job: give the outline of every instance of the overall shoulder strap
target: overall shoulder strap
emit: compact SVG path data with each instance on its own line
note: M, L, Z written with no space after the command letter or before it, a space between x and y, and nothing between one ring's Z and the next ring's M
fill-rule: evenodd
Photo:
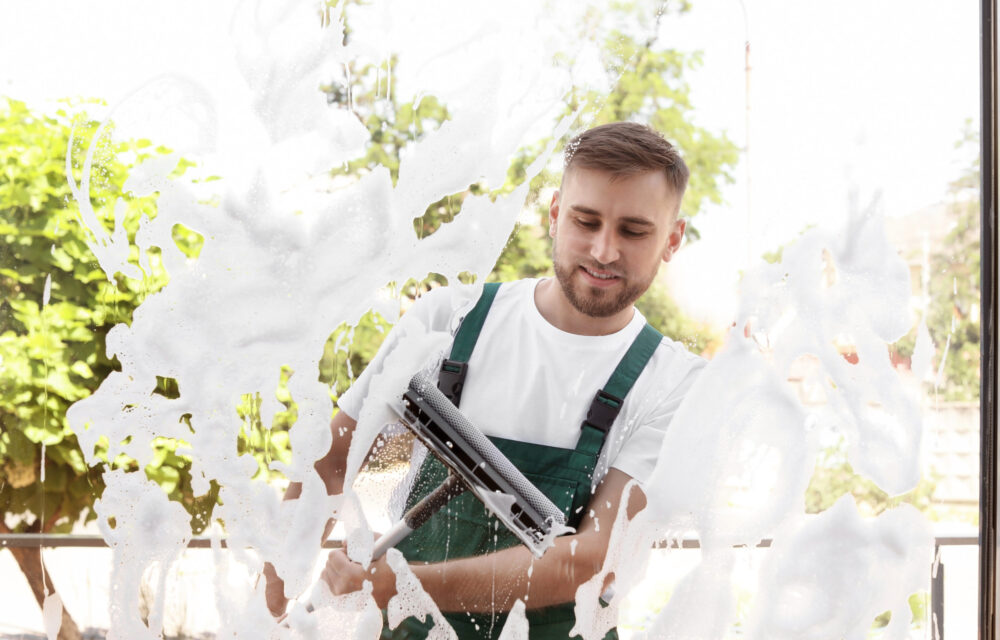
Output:
M579 452L596 457L600 453L607 435L622 406L625 398L664 337L659 331L647 323L636 337L603 388L598 391L591 403L587 416L581 427L582 432L576 448Z
M462 321L454 340L450 356L442 362L438 383L438 387L455 406L459 405L468 363L490 308L502 283L490 282L484 284L482 294L474 307Z

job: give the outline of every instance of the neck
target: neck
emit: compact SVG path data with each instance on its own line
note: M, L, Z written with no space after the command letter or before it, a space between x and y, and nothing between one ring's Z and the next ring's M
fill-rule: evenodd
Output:
M572 305L554 278L549 278L537 284L534 294L534 300L536 307L545 320L561 331L578 335L596 336L612 334L626 327L634 316L634 307L630 306L611 316L603 317L590 316L581 312Z

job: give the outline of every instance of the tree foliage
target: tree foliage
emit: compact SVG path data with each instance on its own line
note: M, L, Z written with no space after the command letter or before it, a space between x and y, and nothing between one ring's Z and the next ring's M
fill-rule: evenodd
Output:
M611 90L605 94L592 89L573 92L566 106L570 110L583 109L583 120L593 126L619 121L639 121L649 124L677 146L691 171L690 181L682 205L682 213L690 218L697 216L709 204L722 203L721 186L734 181L731 172L738 160L738 148L726 135L714 133L694 124L694 110L685 74L700 67L702 56L700 52L684 52L659 45L659 24L669 9L679 14L688 10L688 3L680 3L674 8L671 2L617 2L613 23L623 25L612 29L604 37L602 56ZM695 219L688 224L689 240L699 236ZM595 36L601 31L594 24Z
M929 307L927 311L926 324L937 349L938 367L944 358L943 375L938 391L946 400L971 401L979 399L980 385L980 338L981 260L980 256L981 228L979 212L980 160L977 152L968 168L951 184L948 216L954 224L938 250L930 258ZM979 136L968 126L957 146L978 151Z
M592 126L617 121L631 120L649 123L680 149L692 172L682 207L683 214L693 218L710 203L720 203L723 184L733 181L731 173L738 159L738 147L724 135L718 135L695 125L689 87L683 75L700 64L700 56L659 46L657 33L660 18L667 13L666 3L616 2L606 13L594 14L583 24L581 37L602 41L601 55L610 91L574 90L567 98L564 115L576 114L577 122ZM351 176L385 166L396 180L401 150L448 120L448 108L433 95L423 95L416 101L400 102L392 72L397 60L391 59L378 64L348 65L346 74L333 80L325 87L331 104L352 110L372 135L364 156L334 171L334 175ZM517 224L488 280L499 281L551 275L551 241L547 232L549 202L542 193L561 181L561 164L550 164L531 180L526 206L534 212L536 222ZM432 204L413 223L418 236L423 238L454 219L468 195L508 193L527 180L527 169L553 141L547 137L520 148L512 160L504 185L473 184ZM722 338L709 328L686 317L670 296L664 284L658 280L636 305L653 325L698 353L711 353ZM355 343L364 336L367 341L353 352L355 373L367 362L357 355L371 351L380 334L362 330L371 320L366 318L358 328ZM446 281L433 274L417 287L408 282L401 290L418 293ZM555 141L553 158L560 159L568 138ZM689 240L698 238L697 228L688 221ZM680 3L674 11L686 12L689 3ZM346 24L345 38L350 39L350 24ZM610 29L603 26L608 22L617 26Z
M980 228L978 198L980 179L980 163L977 153L966 169L950 186L947 214L952 224L951 229L930 257L929 302L924 319L936 348L935 364L944 375L932 385L942 399L950 401L973 401L979 398L980 368L980 325L978 314L980 295ZM923 477L915 488L901 496L889 496L871 481L855 473L848 461L844 444L840 443L822 452L806 495L807 513L817 513L831 506L844 493L851 493L863 512L874 515L906 502L935 518L941 517L932 499L937 480L933 474ZM917 331L915 327L908 335L891 345L891 350L904 357L912 357ZM968 127L957 145L961 148L978 148L978 135Z
M916 487L906 493L896 496L890 496L869 479L856 473L848 460L846 443L842 441L823 450L817 461L816 468L805 494L805 505L806 513L814 514L819 513L833 506L844 494L849 493L853 496L860 512L867 516L876 516L905 502L924 512L928 512L932 506L932 497L936 483L933 477L923 477Z
M81 179L82 158L98 127L94 121L74 120L83 110L62 110L47 117L33 113L22 103L8 100L0 111L0 263L0 357L4 363L0 378L0 462L4 466L0 494L8 521L18 530L68 531L77 520L93 518L92 501L102 492L102 466L136 469L136 462L121 456L90 469L65 421L67 406L91 393L118 364L106 357L104 341L108 330L119 322L128 323L135 308L170 279L151 249L148 270L140 280L117 274L113 284L97 266L64 173L71 128L75 125L77 142L71 154L75 180ZM717 202L737 156L734 144L693 125L684 72L697 64L697 57L657 47L655 36L645 39L616 30L604 42L605 67L615 89L608 95L589 93L571 96L566 109L579 111L581 121L645 120L678 144L692 168L692 181L684 209L695 216L707 202ZM326 89L332 108L350 108L367 127L371 139L364 156L334 171L348 179L378 166L387 167L395 180L401 151L448 119L448 108L432 95L408 102L398 100L388 63L351 67L345 79L333 79ZM134 237L141 219L156 216L155 197L133 198L117 193L131 165L167 150L144 140L114 145L106 135L96 142L98 158L89 191L101 222L113 228L113 203L122 196L127 206L123 224L132 243L132 263L140 264ZM559 169L550 167L533 181L529 201L538 211L538 224L519 224L489 279L503 280L549 274L551 246L545 228L547 204L540 196L543 186L558 183ZM333 393L344 389L375 353L388 324L370 313L357 327L338 327L326 345L319 375ZM286 407L270 426L259 423L259 395L247 395L233 418L245 420L239 450L255 455L264 474L271 458L287 456L287 427L294 422L295 407L283 384L276 390ZM177 450L179 442L157 439L154 461L143 471L192 512L194 531L203 529L216 496L195 496L190 488L189 460ZM431 205L414 223L418 234L426 235L452 220L469 194L510 191L526 179L526 168L550 141L540 140L518 151L504 185L474 184ZM703 329L685 319L658 283L639 304L647 317L667 333L702 351L712 342ZM198 255L201 237L178 226L174 240L191 258ZM418 295L440 277L420 283L392 283L409 296ZM626 17L640 16L643 8L623 3L614 10ZM175 380L163 379L157 392L170 396L177 393Z
M0 104L0 469L0 505L3 509L0 532L65 533L78 522L95 519L94 502L104 491L103 472L110 467L143 473L192 514L191 529L199 533L205 526L216 500L217 486L202 496L192 490L189 457L179 452L181 442L165 438L154 439L152 460L140 470L137 462L123 454L109 460L107 439L100 439L94 453L99 463L90 466L65 416L69 405L91 394L120 363L107 357L105 346L108 331L118 323L129 323L136 307L166 284L169 278L155 249L148 251L142 272L135 235L142 220L156 216L155 197L122 197L124 216L118 223L126 230L130 246L129 261L140 268L141 278L129 278L118 272L110 282L87 244L95 240L83 225L66 176L68 150L74 181L81 182L83 160L92 144L96 159L89 187L94 213L110 233L115 227L114 207L131 165L169 151L144 140L114 144L78 106L49 115L34 114L22 101L6 100ZM40 606L56 589L43 566L37 548L11 549ZM187 256L196 257L204 238L178 224L172 238ZM59 640L79 639L79 631L69 612L63 609ZM176 397L176 381L160 378L155 392ZM175 176L191 165L181 160Z
M108 461L104 442L96 453L104 462L90 468L64 416L69 405L91 394L118 363L106 357L105 336L116 323L129 323L134 309L169 280L156 251L149 252L149 269L140 280L117 275L113 285L98 265L87 243L93 240L83 226L65 174L71 127L77 140L72 151L74 180L81 180L82 158L98 127L79 109L43 116L31 112L24 103L9 100L0 106L0 315L0 466L0 498L7 525L16 531L67 532L78 520L94 519L93 502L103 491L102 471L108 466L137 470L137 463L123 456ZM143 140L114 145L105 135L95 143L97 157L90 187L95 212L110 231L114 227L113 207L130 165L168 150ZM143 469L173 499L185 504L193 515L194 528L201 530L215 495L195 497L190 486L189 459L177 452L177 443L161 438L156 441L153 461ZM140 265L134 237L142 218L156 216L155 199L123 198L127 206L123 222L131 244L130 262ZM187 255L196 255L202 238L178 228L174 239ZM157 392L170 394L170 381L163 379Z
M969 152L972 158L965 170L950 184L945 214L950 224L950 230L932 251L928 261L926 291L929 300L922 317L934 344L934 371L927 387L938 399L946 401L978 401L980 393L980 367L981 233L979 202L980 177L979 140L978 135L968 123L956 146ZM892 349L903 358L913 357L918 329L914 327L908 334L892 345Z

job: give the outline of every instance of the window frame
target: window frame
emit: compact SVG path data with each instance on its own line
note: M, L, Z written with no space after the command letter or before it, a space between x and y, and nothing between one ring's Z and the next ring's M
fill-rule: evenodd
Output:
M997 387L997 302L996 287L1000 281L997 277L997 112L997 0L981 0L980 15L980 34L981 106L980 134L981 184L980 198L981 216L981 325L982 329L981 348L980 441L981 450L980 495L979 639L996 639L995 613L997 606L996 573L997 521L997 418L996 409Z

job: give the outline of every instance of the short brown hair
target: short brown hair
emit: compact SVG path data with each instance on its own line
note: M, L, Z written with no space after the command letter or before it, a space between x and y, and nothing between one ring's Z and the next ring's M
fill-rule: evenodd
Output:
M616 178L630 176L652 170L663 171L669 183L679 196L684 194L689 178L689 170L675 147L665 140L660 133L648 126L631 122L616 122L592 128L574 137L566 147L564 154L564 176L573 166L609 172Z

